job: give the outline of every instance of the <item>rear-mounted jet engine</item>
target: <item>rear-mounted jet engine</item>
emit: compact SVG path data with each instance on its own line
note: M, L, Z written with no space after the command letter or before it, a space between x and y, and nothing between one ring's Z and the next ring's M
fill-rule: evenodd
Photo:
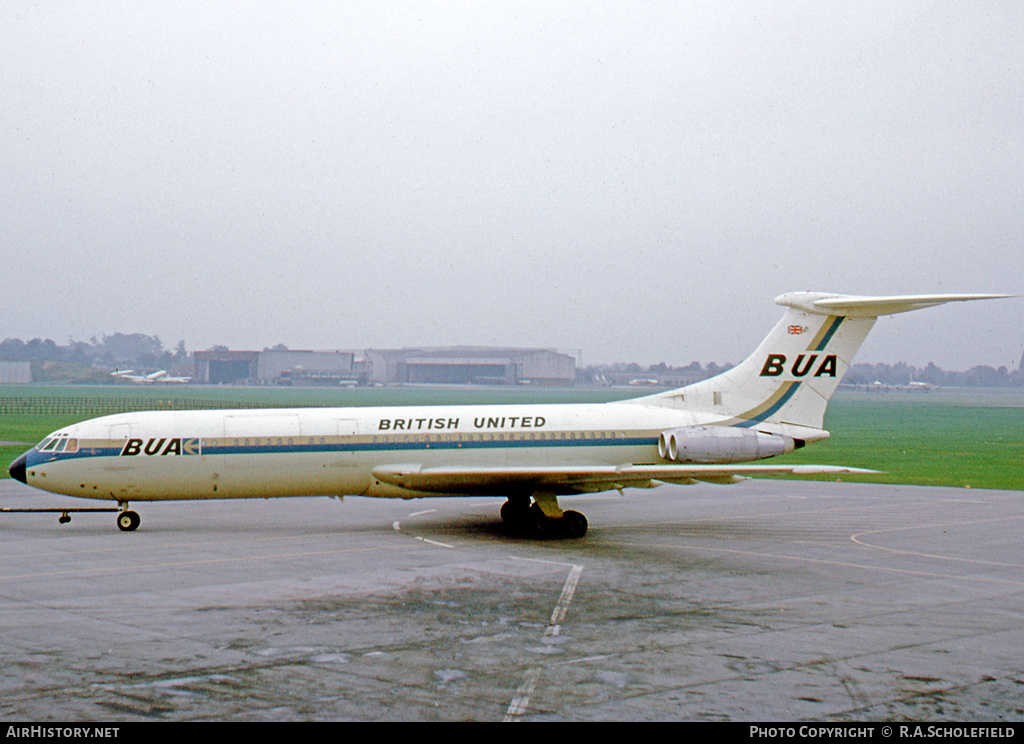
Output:
M787 453L804 445L802 441L789 436L753 430L746 428L715 426L695 426L666 430L660 434L658 444L659 454L662 458L677 462L715 464L734 463L768 458Z

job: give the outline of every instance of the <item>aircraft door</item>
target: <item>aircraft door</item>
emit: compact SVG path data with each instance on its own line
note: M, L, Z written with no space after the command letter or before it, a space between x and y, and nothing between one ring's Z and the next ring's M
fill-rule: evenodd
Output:
M138 461L131 457L115 457L110 460L110 464L103 467L106 476L110 482L110 493L119 500L126 501L138 495L139 489L136 482L137 476L136 472ZM108 426L108 439L111 449L116 449L119 454L124 450L125 446L132 437L132 428L130 424L120 423Z
M127 440L131 438L132 430L131 425L126 423L122 423L112 425L108 427L108 439L113 447L123 448Z

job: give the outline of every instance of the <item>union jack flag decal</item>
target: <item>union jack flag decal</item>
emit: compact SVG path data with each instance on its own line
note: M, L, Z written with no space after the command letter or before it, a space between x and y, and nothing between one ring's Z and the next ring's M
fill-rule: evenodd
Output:
M787 328L787 332L792 335L797 335L801 334L807 330L807 327L799 325L789 325Z

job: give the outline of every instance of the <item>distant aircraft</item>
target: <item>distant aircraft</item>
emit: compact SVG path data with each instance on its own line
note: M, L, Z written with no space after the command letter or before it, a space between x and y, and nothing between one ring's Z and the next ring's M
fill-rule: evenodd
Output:
M190 377L171 376L164 370L159 370L155 372L144 375L138 375L134 374L134 370L128 370L119 371L115 370L111 375L118 378L128 380L137 384L172 383L176 383L181 384L191 382L192 378Z
M826 405L877 317L958 301L989 299L1006 295L960 294L868 297L794 291L774 300L788 310L749 359L713 378L670 391L604 404L542 404L157 412L128 413L97 418L59 429L10 465L12 478L54 493L118 502L121 509L116 523L124 531L134 530L141 521L128 502L331 495L401 498L492 495L507 496L500 515L511 528L539 535L579 538L589 527L582 513L562 510L558 497L634 487L649 488L662 483L731 483L751 475L875 472L841 466L765 464L753 462L789 452L830 436L822 427Z
M147 374L135 374L133 369L120 371L116 370L110 374L115 377L133 382L137 384L150 384L166 376L168 372L161 370Z
M190 376L172 376L166 374L154 381L163 384L181 384L190 383L194 379Z
M885 393L894 391L909 392L920 392L927 393L940 387L931 383L916 381L912 381L906 385L885 383L879 380L877 380L869 384L841 383L840 388L877 393Z

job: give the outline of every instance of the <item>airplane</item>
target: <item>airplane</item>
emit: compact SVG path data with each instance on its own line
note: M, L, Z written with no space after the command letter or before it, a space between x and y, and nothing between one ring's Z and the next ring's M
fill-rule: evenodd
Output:
M129 502L348 495L387 498L506 496L499 514L514 533L541 537L582 538L589 524L581 512L561 509L559 497L662 484L732 483L752 476L774 474L871 473L876 471L833 465L764 464L758 461L785 454L831 436L822 426L826 406L877 317L953 302L1008 297L989 294L936 294L874 297L791 291L774 299L786 313L747 360L712 378L676 389L608 403L268 409L123 413L96 418L59 429L11 463L10 476L21 482L53 493L117 502L119 529L134 531L141 521Z
M191 382L193 378L190 376L172 376L168 374L166 370L161 370L145 375L135 375L133 369L120 371L116 370L110 375L120 379L125 379L137 384L153 384L158 383L163 384L167 383L184 384Z
M174 376L165 374L154 381L160 384L186 384L192 382L192 376Z
M166 377L168 373L164 370L160 370L149 374L134 374L134 370L130 370L116 371L112 372L111 376L121 379L128 380L137 384L151 384Z

